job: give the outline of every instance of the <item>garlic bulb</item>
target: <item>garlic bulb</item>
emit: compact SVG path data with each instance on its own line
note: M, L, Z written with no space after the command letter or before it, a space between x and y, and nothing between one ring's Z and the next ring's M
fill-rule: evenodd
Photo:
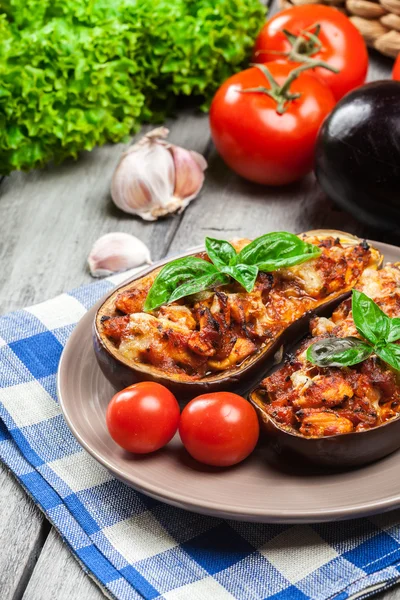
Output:
M126 233L118 232L113 232L102 236L95 242L89 254L88 261L90 272L93 277L102 277L136 267L146 263L151 264L150 252L147 246L140 240L136 237Z
M186 207L199 193L204 181L204 171L207 167L207 162L201 154L168 143L165 139L169 132L167 128L161 127L150 132L123 154L113 176L111 191L112 198L117 207L126 212L138 215L145 220L154 221L160 217L177 211L182 212Z

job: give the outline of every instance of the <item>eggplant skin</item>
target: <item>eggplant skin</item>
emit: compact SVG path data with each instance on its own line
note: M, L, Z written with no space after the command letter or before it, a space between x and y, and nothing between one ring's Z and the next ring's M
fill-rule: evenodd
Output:
M346 95L336 106L324 122L320 130L316 147L315 171L318 182L328 197L359 220L371 226L378 226L387 230L398 230L400 219L400 82L387 80L367 84Z
M265 434L276 453L290 460L296 460L337 469L344 469L363 466L380 459L394 452L400 448L400 417L368 430L321 438L306 437L285 430L277 425L263 409L263 402L255 389L249 396L249 400L258 413L261 429Z

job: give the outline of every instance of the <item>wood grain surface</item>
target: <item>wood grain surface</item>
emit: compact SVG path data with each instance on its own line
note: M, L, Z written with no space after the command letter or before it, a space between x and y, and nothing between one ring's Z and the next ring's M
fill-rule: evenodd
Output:
M171 141L205 154L209 162L205 185L201 194L181 216L176 216L154 223L147 223L119 211L112 204L109 191L112 174L124 145L107 146L81 155L77 162L69 161L60 166L24 174L15 172L0 183L0 255L3 267L0 272L0 312L5 312L47 299L63 291L90 281L86 261L91 245L102 234L112 231L124 231L137 235L149 245L154 260L202 241L207 234L229 238L240 236L253 237L271 230L304 231L320 227L341 229L384 241L397 242L381 232L365 228L348 215L339 210L324 196L311 175L298 184L281 189L271 189L247 183L228 170L211 145L207 115L187 110L166 124L171 130ZM32 502L6 471L0 467L0 600L96 600L104 596L85 574L53 530L49 533L50 528ZM370 79L386 78L390 75L391 61L375 54L371 58ZM379 595L380 600L400 600L399 587Z

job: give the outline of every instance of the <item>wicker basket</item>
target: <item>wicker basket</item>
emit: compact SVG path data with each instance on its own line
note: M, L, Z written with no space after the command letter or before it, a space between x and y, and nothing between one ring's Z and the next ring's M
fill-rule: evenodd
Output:
M353 23L359 30L363 36L368 46L375 48L383 54L387 56L395 58L400 52L400 0L299 0L280 0L280 4L281 8L287 8L293 5L323 3L337 8L348 15Z

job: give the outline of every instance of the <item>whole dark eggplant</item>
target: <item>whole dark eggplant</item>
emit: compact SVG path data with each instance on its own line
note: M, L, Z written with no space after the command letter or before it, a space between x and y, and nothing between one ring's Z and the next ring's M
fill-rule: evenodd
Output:
M341 100L323 123L317 140L315 173L319 183L326 194L342 208L350 212L358 219L366 224L392 230L400 229L400 82L387 80L370 83L359 88L348 94Z

